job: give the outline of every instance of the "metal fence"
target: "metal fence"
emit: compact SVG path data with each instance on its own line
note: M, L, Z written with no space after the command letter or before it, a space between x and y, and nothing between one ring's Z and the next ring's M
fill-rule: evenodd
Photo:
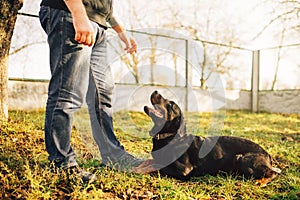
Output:
M300 55L300 44L294 44L271 47L259 49L254 49L211 41L197 40L193 40L206 48L199 53L204 55L199 55L199 66L193 66L198 72L192 72L193 81L191 81L195 87L201 87L201 81L206 78L203 70L207 71L211 69L216 70L220 75L224 83L224 87L230 89L239 89L250 90L252 81L258 77L251 77L254 75L259 77L259 90L300 89L300 59L298 55ZM137 31L127 30L136 38L144 39L148 40L152 46L148 49L139 52L138 63L133 63L136 65L145 65L145 61L150 65L161 63L170 67L174 67L174 72L180 71L186 78L187 61L189 57L194 56L188 54L194 53L190 49L194 47L188 47L190 38L178 37L175 34L171 35L155 34L143 31ZM12 45L13 53L10 60L10 68L18 67L14 61L21 60L23 75L19 73L14 78L20 78L41 79L38 77L34 77L28 72L33 70L29 67L38 60L41 52L47 52L47 47L45 35L41 29L36 15L24 13L19 14L18 21L23 24L16 27ZM257 58L259 66L258 74L252 74L252 68L254 65L253 54L259 54ZM185 82L175 77L175 80L162 84L167 84L175 86L183 86ZM169 49L155 49L158 44L163 42L169 44ZM128 59L123 60L120 58L129 70L132 65ZM145 80L141 76L141 80L138 80L139 84L143 84L143 82L149 82L149 80ZM173 52L177 53L181 51L186 51L176 58ZM40 72L48 66L41 66L40 66ZM205 64L203 66L203 56L205 60ZM145 41L138 41L142 43Z
M136 63L132 63L128 62L129 58L120 57L123 62L125 68L129 69L126 74L132 74L132 84L164 85L170 87L186 87L186 102L188 102L189 87L195 88L208 89L215 86L209 86L205 83L210 82L212 72L216 72L222 80L224 89L229 90L246 90L251 92L251 111L260 111L260 92L265 91L292 90L300 90L300 60L298 56L300 52L300 44L295 44L272 47L256 50L246 48L232 45L200 40L191 41L187 39L180 37L179 38L165 34L166 35L145 31L131 31L133 36L142 42L150 39L152 45L152 49L148 50L148 56L144 55L135 57ZM119 76L119 70L114 74L120 78L115 80L120 84L128 84L129 79L123 80L124 76ZM196 56L194 53L195 43L201 43L201 50ZM136 65L141 66L145 65L143 58L146 59L148 70L143 69L139 71ZM161 46L155 47L160 42L168 43L163 50ZM166 70L161 66L167 66L172 69ZM199 60L191 63L194 58ZM186 104L186 111L190 107ZM281 101L285 101L284 96ZM118 65L123 65L119 62ZM157 73L153 72L160 71Z
M186 88L198 88L204 90L209 89L209 83L213 78L212 73L217 73L222 82L224 89L235 90L245 90L251 92L251 105L253 111L259 111L259 91L290 90L300 90L300 44L294 44L271 47L260 49L254 49L211 41L195 40L188 38L176 33L170 34L173 31L160 30L156 32L144 30L128 30L128 33L136 39L140 51L134 55L126 55L122 50L122 45L110 38L117 37L113 34L110 34L109 47L111 53L116 55L110 60L117 85L143 85ZM46 42L46 37L40 27L38 19L36 15L20 13L19 19L24 25L27 21L30 26L17 25L15 31L9 65L9 75L11 79L38 79L48 79L50 75L48 64L48 48Z

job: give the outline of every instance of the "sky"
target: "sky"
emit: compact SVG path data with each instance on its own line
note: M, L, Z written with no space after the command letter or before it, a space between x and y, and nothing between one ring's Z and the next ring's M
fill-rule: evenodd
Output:
M122 23L127 29L136 29L153 27L160 28L162 23L179 23L189 26L200 26L199 30L209 15L210 16L211 24L217 27L226 34L230 26L235 27L235 32L239 40L236 45L251 49L259 49L278 45L278 42L271 36L272 32L272 28L268 29L258 40L252 42L251 38L268 22L270 16L266 15L271 11L269 7L258 7L262 0L188 0L182 1L168 0L164 1L154 0L150 1L140 0L115 0L115 12ZM34 44L19 52L9 57L9 78L50 79L49 61L48 57L49 53L45 35L40 26L38 18L19 16L17 22L12 44L11 52L25 44ZM280 62L282 66L279 70L283 75L282 79L286 79L284 84L292 86L296 84L300 88L300 83L296 83L300 77L299 69L300 61L298 56L292 56L294 52L299 52L299 46L285 51L286 58ZM262 54L262 77L267 79L274 71L276 51L264 51ZM24 5L20 12L38 14L39 6L39 0L24 0ZM212 41L216 40L214 32L207 32L201 35L201 39ZM236 62L246 58L240 52L240 57L236 58ZM247 59L251 61L251 54L247 54ZM186 30L177 29L178 32L182 33ZM249 65L246 73L249 73ZM250 87L248 83L247 89ZM213 27L209 30L214 30ZM212 7L216 9L209 9ZM237 74L234 76L241 76ZM283 77L289 77L288 79Z

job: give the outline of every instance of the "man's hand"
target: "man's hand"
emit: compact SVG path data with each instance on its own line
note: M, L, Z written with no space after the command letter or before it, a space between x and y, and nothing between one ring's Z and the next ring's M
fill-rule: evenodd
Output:
M125 45L125 46L124 50L131 54L137 51L137 47L136 43L132 37L130 39L130 43L129 43L127 38L125 32L122 32L118 34L120 39L121 39L121 40Z
M130 41L128 41L125 31L122 26L118 25L116 26L113 27L113 28L117 33L122 42L126 45L125 46L124 50L131 54L137 51L137 47L136 43L133 38L130 38Z
M73 23L75 31L75 40L79 43L89 46L93 45L95 41L94 32L93 28L86 13L85 7L84 6L82 2L82 0L65 0L65 2L71 13L73 18Z
M127 52L129 52L131 54L135 52L137 52L137 46L135 40L132 38L130 38L130 42L131 46L127 49L126 48Z
M95 40L93 29L91 24L88 18L82 15L76 16L76 18L73 14L73 21L75 32L75 40L79 43L89 46L91 46L94 44Z

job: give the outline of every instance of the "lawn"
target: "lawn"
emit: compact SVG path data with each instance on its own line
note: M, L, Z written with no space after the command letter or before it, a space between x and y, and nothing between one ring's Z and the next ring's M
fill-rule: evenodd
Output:
M89 134L87 114L83 113L76 115L75 120L72 139L72 144L76 152L80 166L86 170L95 172L98 177L97 181L91 184L85 185L75 178L68 177L63 173L51 173L45 149L43 127L44 111L27 112L19 111L11 111L9 121L0 121L0 199L127 199L264 199L300 199L300 114L292 114L251 113L244 111L226 111L225 118L221 119L222 125L221 135L227 135L238 136L250 139L260 144L275 158L274 166L282 169L282 173L272 182L263 188L255 185L253 180L245 180L241 177L237 177L230 175L207 176L195 178L189 181L181 181L156 174L148 175L135 174L111 170L105 167L100 167L99 154ZM121 142L129 152L140 157L149 157L151 149L151 138L147 135L153 123L143 112L119 112L114 115L116 132ZM198 135L206 136L211 127L212 119L212 113L185 113L188 132Z

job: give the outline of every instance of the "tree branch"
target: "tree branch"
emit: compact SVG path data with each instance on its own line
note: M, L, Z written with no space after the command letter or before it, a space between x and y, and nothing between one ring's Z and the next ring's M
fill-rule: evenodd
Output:
M281 18L282 18L297 11L299 9L297 8L293 8L292 10L285 12L277 16L269 21L262 29L262 30L257 33L251 40L255 40L270 26L275 22Z
M31 46L39 44L45 43L45 41L38 41L40 42L35 42L26 44L22 46L17 49L12 51L13 52L9 52L9 54L10 56L15 54L28 47Z

